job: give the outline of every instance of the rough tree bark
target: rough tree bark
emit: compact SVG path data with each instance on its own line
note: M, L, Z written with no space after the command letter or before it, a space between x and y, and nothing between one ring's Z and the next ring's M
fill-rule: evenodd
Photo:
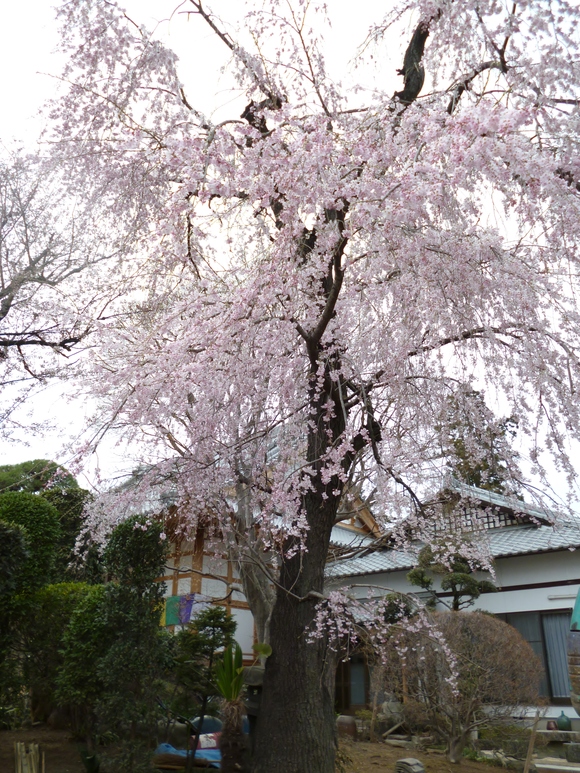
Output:
M283 770L287 773L305 773L310 770L319 773L333 773L336 747L333 678L336 661L323 638L308 642L324 583L324 569L331 533L339 503L343 484L334 476L325 487L318 476L311 491L303 499L309 528L304 551L296 545L286 544L286 555L296 546L297 550L290 558L284 558L271 620L270 639L272 654L267 660L260 714L258 720L253 767L254 773L269 773L274 770ZM339 409L329 428L322 421L322 406L318 400L314 430L309 437L309 461L315 466L322 455L328 442L324 436L329 429L332 437L338 437L344 429L344 419Z

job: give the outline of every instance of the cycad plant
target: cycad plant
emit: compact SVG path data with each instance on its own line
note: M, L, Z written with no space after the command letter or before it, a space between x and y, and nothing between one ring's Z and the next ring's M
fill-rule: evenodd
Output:
M238 643L225 649L222 660L216 665L216 684L222 699L223 726L220 741L220 747L222 758L221 767L222 773L238 773L244 770L244 761L246 746L242 725L244 706L242 698L242 691L244 686L242 652Z

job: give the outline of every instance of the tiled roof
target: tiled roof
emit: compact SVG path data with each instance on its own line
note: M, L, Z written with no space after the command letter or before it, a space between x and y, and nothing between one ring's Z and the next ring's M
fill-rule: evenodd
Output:
M332 530L330 544L339 547L349 547L353 548L360 547L364 547L372 544L374 540L372 537L360 532L354 531L339 525L335 525Z
M396 571L405 569L409 570L413 567L415 562L412 556L403 552L390 550L382 550L384 551L370 553L366 555L332 563L326 566L326 577L340 577L382 573Z
M482 531L480 538L489 541L489 551L494 558L580 548L580 521L570 521L558 526L536 526L528 524L518 526L504 527ZM382 573L412 569L415 564L415 557L410 553L388 549L363 554L361 549L361 556L327 564L326 573L327 577L339 577ZM417 553L423 545L417 544Z
M490 547L492 556L496 558L507 556L553 551L580 547L580 522L571 522L554 527L526 525L502 529L489 530Z
M327 564L326 571L326 577L339 577L383 573L412 568L415 562L413 557L409 554L388 549L384 549L379 552L372 552L360 557L356 557Z
M448 477L446 487L458 494L464 499L507 509L518 515L528 516L536 522L545 524L556 521L558 516L555 512L546 508L537 507L515 497L503 495L496 492L490 491L463 483L452 477Z

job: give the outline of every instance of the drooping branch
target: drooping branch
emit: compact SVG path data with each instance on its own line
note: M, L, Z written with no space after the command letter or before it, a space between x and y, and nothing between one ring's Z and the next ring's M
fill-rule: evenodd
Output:
M539 332L536 328L529 326L505 326L497 327L492 326L488 327L479 327L466 330L453 336L447 336L439 339L430 344L423 345L411 350L407 353L407 357L413 357L426 352L433 351L453 343L458 343L465 341L484 338L490 333L515 337L522 334Z
M245 50L235 43L229 34L225 32L217 25L212 16L203 6L201 0L189 0L195 9L195 13L199 14L215 33L229 49L243 64L250 75L256 86L266 97L268 101L275 102L280 99L280 96L274 93L272 89L266 84L252 66L249 56Z
M451 93L451 97L447 107L447 113L451 115L457 106L464 92L469 90L471 84L475 78L483 72L495 68L504 71L499 61L489 61L483 62L453 85L449 90Z

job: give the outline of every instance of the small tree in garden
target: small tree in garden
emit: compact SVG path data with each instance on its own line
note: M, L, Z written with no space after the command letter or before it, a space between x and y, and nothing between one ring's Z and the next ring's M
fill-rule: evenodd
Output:
M41 459L36 459L12 465L0 465L0 492L28 492L39 496L51 504L57 511L61 535L56 546L54 562L54 581L77 580L87 580L94 564L93 556L85 563L75 562L74 548L83 523L83 510L91 497L89 491L81 488L71 473L64 467L52 461ZM71 562L79 565L71 566Z
M512 715L515 708L524 705L534 705L538 702L541 664L529 645L514 628L490 615L477 612L445 612L434 614L435 627L443 634L443 641L431 638L428 633L393 632L384 654L387 664L387 684L404 698L403 709L405 718L410 725L431 731L445 742L450 762L459 762L472 730L480 726L503 722Z
M26 533L22 527L13 523L0 520L0 608L4 608L8 601L19 589L21 573L29 554L26 544Z
M156 580L163 572L168 545L161 537L161 526L139 517L133 517L115 528L107 545L104 560L111 581L106 585L105 610L112 643L101 656L98 667L103 689L97 705L98 718L108 729L120 728L120 745L116 752L115 762L129 773L150 767L150 739L157 735L157 721L160 714L157 698L166 660L165 636L159 625L163 593L162 585Z
M21 527L0 520L0 726L11 724L22 685L20 669L15 667L9 655L13 649L13 640L11 626L15 613L14 599L20 587L21 572L29 556L26 544L26 534Z
M63 634L75 606L86 590L82 583L50 584L71 576L68 568L75 540L80 530L82 507L89 493L80 488L72 475L55 463L45 460L34 460L14 465L0 465L0 527L4 569L0 592L0 614L2 618L0 652L1 669L0 690L12 692L12 698L5 697L3 704L17 707L26 695L33 719L46 719L54 705L55 681L62 659L60 654Z
M33 613L33 600L34 592L54 579L58 543L61 536L57 511L44 499L27 492L9 492L0 494L0 538L3 538L0 554L5 573L2 583L4 593L0 593L0 690L4 705L15 707L26 693L26 685L24 680L22 654L19 650L18 623Z
M46 721L51 712L58 704L56 697L56 683L63 664L63 649L65 632L77 607L81 604L89 592L89 586L83 583L60 583L39 588L28 598L13 626L13 647L15 651L14 666L22 669L22 680L30 695L32 720Z
M101 228L131 240L131 255L122 268L131 279L131 295L112 307L98 328L99 343L82 362L97 407L87 448L108 429L138 443L148 467L138 487L111 495L93 517L94 532L105 535L125 505L129 513L170 485L184 531L193 534L200 524L223 537L241 565L246 594L273 648L266 666L252 765L255 773L333 772L335 753L333 665L325 635L308 638L324 593L324 570L332 530L349 487L363 474L392 535L420 540L429 517L423 502L442 489L442 426L452 424L450 396L484 390L496 415L514 415L529 447L534 473L543 476L544 448L574 477L565 437L580 439L580 315L577 304L580 267L580 8L570 0L533 0L518 4L484 0L405 0L388 4L366 40L381 68L375 81L361 65L351 83L342 86L326 67L320 31L329 29L322 4L300 0L236 3L249 11L235 32L199 0L180 7L216 38L242 99L237 109L215 122L197 108L195 71L190 86L178 78L177 57L113 2L68 0L59 9L66 60L62 100L52 105L51 151L71 189L97 211ZM485 416L473 401L466 403L469 420L477 427ZM410 512L403 536L391 522Z
M223 607L209 605L206 609L197 614L187 627L176 634L172 680L176 686L171 699L171 705L175 712L190 718L196 715L202 720L209 710L215 711L216 706L213 702L219 693L216 683L216 669L222 650L232 644L237 622ZM194 738L194 748L198 745Z
M61 705L67 705L72 713L73 732L85 741L89 753L94 754L98 728L97 705L103 691L103 682L99 667L102 657L110 645L115 634L108 624L106 613L106 591L104 585L93 585L74 611L63 637L63 664L57 678L57 699Z
M53 581L58 544L61 536L57 510L42 497L26 492L7 492L0 495L0 521L15 524L21 527L25 535L28 558L22 565L19 574L20 592L27 593Z
M429 604L434 608L438 602L454 611L458 611L470 606L483 593L495 592L497 588L491 580L480 579L473 575L475 570L483 568L470 561L459 553L453 554L449 548L449 537L445 544L431 546L427 545L420 551L416 567L406 575L410 583L421 588L430 594ZM434 590L434 577L440 577L440 586L442 594ZM446 596L450 597L449 603Z

